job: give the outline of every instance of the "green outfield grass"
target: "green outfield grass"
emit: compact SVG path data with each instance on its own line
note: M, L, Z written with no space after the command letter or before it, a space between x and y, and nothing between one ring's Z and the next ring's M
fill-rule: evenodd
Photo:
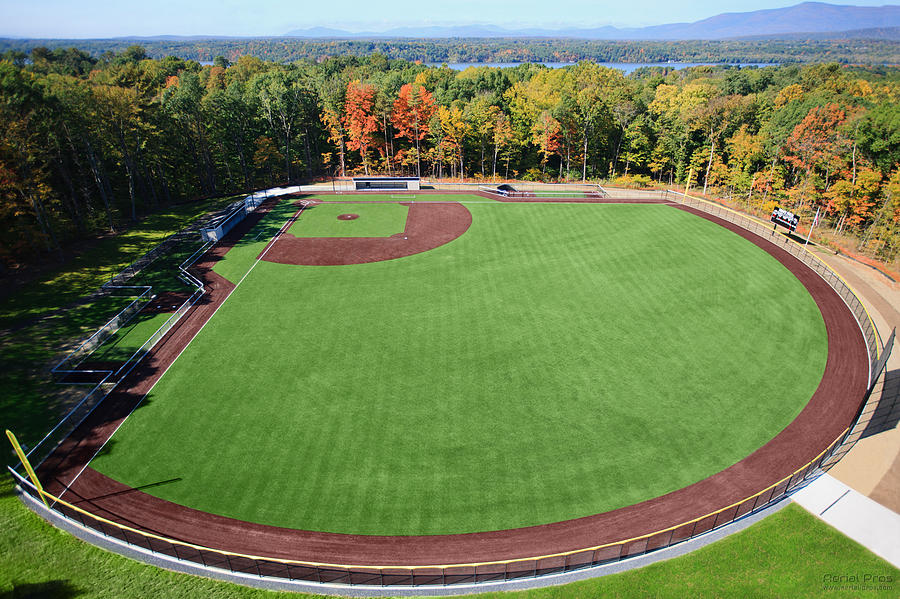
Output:
M89 360L94 361L125 361L146 343L150 338L172 315L171 313L160 313L152 314L138 313L135 317L117 331L90 355Z
M458 533L533 525L603 512L673 491L724 469L766 443L795 418L818 385L826 362L827 342L822 316L803 286L771 256L736 235L704 219L661 205L523 204L472 203L473 225L460 239L425 253L391 261L340 267L289 266L253 260L292 211L279 205L215 268L234 281L251 272L122 427L93 467L133 487L178 478L148 492L200 510L271 525L360 534L421 534ZM781 376L768 375L776 362Z
M387 237L404 232L409 208L398 203L384 203L382 204L322 204L306 207L287 232L298 237ZM337 216L350 213L358 215L356 220L340 220Z

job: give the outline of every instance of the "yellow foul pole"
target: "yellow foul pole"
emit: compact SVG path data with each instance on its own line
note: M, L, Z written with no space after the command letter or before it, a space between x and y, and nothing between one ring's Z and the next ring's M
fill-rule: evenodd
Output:
M6 430L6 434L16 453L19 460L20 460L33 484L37 490L41 499L48 508L47 500L46 500L42 486L39 481L36 474L22 448L14 435L10 430Z

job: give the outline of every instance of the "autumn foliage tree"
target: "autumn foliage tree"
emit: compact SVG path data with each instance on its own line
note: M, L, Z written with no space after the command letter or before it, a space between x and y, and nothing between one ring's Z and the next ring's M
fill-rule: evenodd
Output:
M541 157L541 165L545 172L549 157L557 152L560 147L560 124L548 111L544 111L540 115L532 127L532 141L538 146Z
M830 103L823 106L812 107L800 124L795 126L786 143L785 161L797 168L803 170L805 174L802 186L799 190L798 208L802 207L804 201L811 193L811 188L814 184L813 177L817 171L824 170L833 177L835 168L839 168L840 164L839 154L845 153L849 142L840 130L846 119L846 113L836 104Z
M427 136L429 132L429 122L437 109L434 98L421 84L408 84L402 86L393 105L392 122L397 131L397 136L411 141L415 145L416 155L417 176L421 176L421 151L420 144Z
M750 209L778 203L796 211L806 223L822 207L822 225L859 241L862 249L894 260L900 253L900 68L839 65L790 65L743 69L703 66L694 68L648 67L629 74L591 62L556 69L534 64L511 68L475 67L461 71L374 56L332 56L313 62L274 63L248 55L204 65L170 56L156 61L138 47L96 59L79 50L35 49L30 56L6 53L0 62L0 260L10 268L38 257L65 253L72 241L119 228L165 205L218 194L235 194L259 186L344 172L348 159L361 171L393 173L394 165L411 174L502 176L555 180L602 181L624 171L634 179L650 174L670 185L703 184L711 194L739 194Z
M369 174L367 150L372 143L372 136L379 126L373 112L376 90L373 85L363 84L358 80L348 82L345 104L345 111L343 122L348 136L347 149L359 151L364 168L365 174Z

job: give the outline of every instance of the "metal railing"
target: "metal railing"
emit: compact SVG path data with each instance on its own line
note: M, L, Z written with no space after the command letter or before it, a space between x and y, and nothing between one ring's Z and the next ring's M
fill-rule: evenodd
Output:
M58 375L69 373L91 353L111 337L123 326L133 318L151 300L152 286L109 286L107 297L116 297L117 293L124 292L123 298L134 297L131 302L96 331L68 354L49 371L53 374Z
M829 468L836 460L832 457L847 439L852 427L848 427L818 455L786 477L750 496L702 516L659 530L631 538L565 552L521 558L483 562L402 566L381 564L344 564L280 559L220 550L170 538L100 517L46 492L39 491L14 468L9 468L23 492L38 499L46 499L54 507L46 509L40 501L33 506L37 510L50 509L94 534L115 539L148 552L234 573L311 582L353 585L406 586L464 584L542 576L605 564L648 553L675 545L731 523L763 508L782 498L820 470ZM703 211L738 225L776 243L809 266L834 288L851 309L866 340L870 359L877 360L881 352L879 335L867 311L848 284L829 267L803 247L780 234L773 234L769 225L709 202L671 191L661 191L659 196ZM184 268L205 250L206 246L182 264L183 274L196 281ZM870 372L870 388L880 372Z
M117 368L81 370L75 367L113 334L129 319L134 317L150 299L135 300L100 329L74 350L52 369L52 373L57 376L69 377L90 375L92 387L76 405L68 411L58 423L36 444L27 453L28 459L37 466L49 457L55 450L102 402L156 344L205 293L205 285L187 270L212 244L208 243L203 245L178 266L178 277L188 285L194 287L194 291L148 339L122 363ZM153 288L148 287L139 299L145 298Z

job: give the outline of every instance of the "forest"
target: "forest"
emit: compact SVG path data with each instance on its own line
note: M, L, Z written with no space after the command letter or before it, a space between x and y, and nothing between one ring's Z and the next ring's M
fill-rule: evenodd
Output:
M600 40L538 38L462 38L436 39L384 38L360 39L252 38L229 38L54 40L0 39L0 53L11 51L29 52L34 48L64 49L76 43L78 48L95 57L123 52L132 45L141 44L149 57L162 58L172 55L201 62L210 62L219 55L235 62L239 56L250 54L264 60L284 63L307 59L319 61L331 56L367 56L378 53L388 58L429 63L480 62L575 62L586 60L597 62L681 62L760 63L835 62L846 64L897 64L900 60L900 41L895 37L887 39L816 39L808 37L793 39L759 39L662 41Z
M900 252L900 67L850 67L832 63L754 67L641 68L630 75L586 61L557 70L530 63L510 68L478 67L460 71L374 55L333 57L282 64L245 55L233 61L218 55L209 65L174 57L148 58L145 48L134 46L98 57L77 48L34 48L29 55L9 50L0 59L0 274L43 260L65 259L73 242L119 231L163 206L270 186L359 173L384 173L483 181L508 179L672 186L737 199L748 207L769 210L776 204L798 213L808 222L820 211L820 228L855 241L862 252L891 263Z

